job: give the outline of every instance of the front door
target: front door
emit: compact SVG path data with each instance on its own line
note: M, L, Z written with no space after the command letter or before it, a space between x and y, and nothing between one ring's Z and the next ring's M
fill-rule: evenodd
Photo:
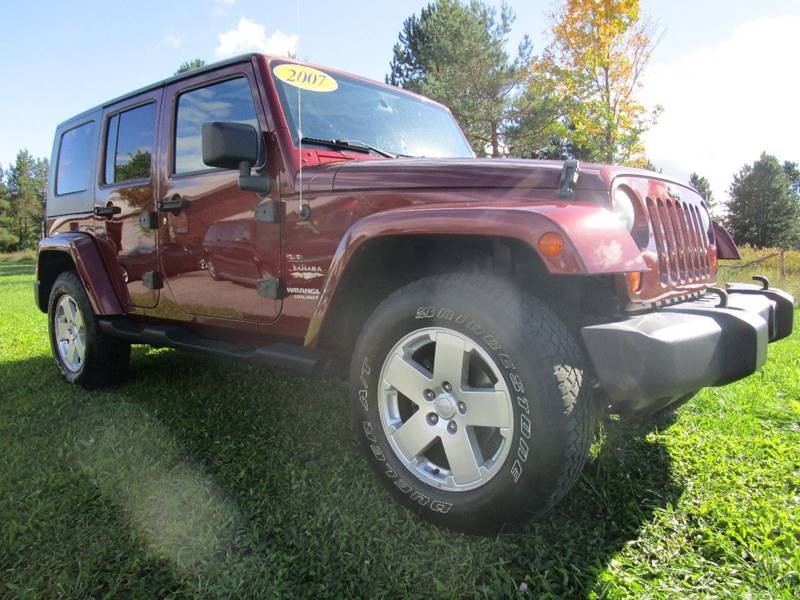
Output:
M238 172L207 167L202 161L201 130L203 123L211 121L233 121L251 124L263 133L267 127L252 66L246 62L175 83L167 87L161 128L162 168L166 176L160 200L168 203L159 213L159 250L161 266L172 300L162 297L158 310L169 310L168 303L173 301L179 310L188 315L243 321L266 322L273 320L280 312L280 301L263 292L270 289L269 283L279 277L280 225L256 219L256 208L264 201L257 193L238 190Z
M153 214L158 185L155 166L156 130L163 87L108 107L104 111L100 156L102 157L95 194L95 230L97 239L105 244L108 255L113 256L122 281L127 288L127 296L123 300L131 310L154 307L159 299L158 285L152 276L158 269L156 231L141 218Z

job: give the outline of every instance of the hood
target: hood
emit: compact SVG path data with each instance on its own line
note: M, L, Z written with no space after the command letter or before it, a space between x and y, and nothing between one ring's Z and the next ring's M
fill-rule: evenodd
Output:
M452 189L538 190L554 190L558 188L564 162L547 160L479 158L443 159L426 158L413 159L365 159L330 162L304 168L302 178L304 192L383 191L417 189L439 190ZM678 179L642 169L581 162L579 178L575 187L576 191L596 191L607 193L614 179L619 176L636 177L657 180L693 189Z
M400 158L387 160L358 160L340 164L333 177L332 190L338 191L363 190L469 188L514 189L557 189L564 162L516 159L406 159ZM601 175L601 170L592 165L582 165L576 189L608 190L608 185Z

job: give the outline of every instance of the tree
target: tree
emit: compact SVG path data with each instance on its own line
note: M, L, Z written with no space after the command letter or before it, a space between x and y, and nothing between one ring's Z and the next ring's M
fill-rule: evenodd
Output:
M699 192L700 196L704 199L709 210L715 207L715 200L711 189L711 185L708 179L692 171L689 181L692 186Z
M796 247L800 238L800 197L792 191L792 182L783 167L774 156L762 153L759 159L752 164L745 164L735 176L731 186L726 224L738 243L750 244L757 247Z
M46 183L48 164L47 159L36 159L26 150L20 150L13 165L6 172L6 199L0 207L2 214L0 218L0 226L6 233L4 250L19 250L33 247L38 239L40 223L43 217L46 194Z
M526 80L531 57L529 40L526 36L519 46L515 60L511 60L505 48L514 17L513 12L504 4L498 11L476 0L465 3L458 0L436 0L405 21L394 49L387 82L426 95L447 105L461 125L473 149L480 154L502 155L506 144L504 135L513 118L520 118L525 106L516 104L520 88Z
M7 195L7 191L5 183L5 172L0 164L0 251L5 251L11 247L15 240L12 229L12 222L10 216L10 203Z
M552 16L552 40L533 66L540 77L555 83L562 115L560 120L562 135L574 147L581 149L587 159L604 162L641 166L647 161L641 136L655 123L661 107L648 111L637 98L645 69L652 55L655 27L652 21L640 17L639 0L563 0L560 8Z
M800 168L796 162L785 161L783 165L784 171L789 179L792 191L796 194L800 194Z
M177 75L207 66L206 63L203 59L198 58L193 59L182 63L174 74Z

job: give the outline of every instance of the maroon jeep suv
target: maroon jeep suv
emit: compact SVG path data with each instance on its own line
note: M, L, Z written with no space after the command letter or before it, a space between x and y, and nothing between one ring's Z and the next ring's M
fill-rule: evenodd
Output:
M760 280L716 289L717 259L738 258L736 247L693 188L655 173L628 168L557 161L477 159L447 107L415 94L338 71L261 55L247 55L173 77L110 101L70 119L57 127L48 186L46 230L39 247L35 296L39 308L47 314L54 361L65 380L89 388L115 384L127 374L131 343L195 350L320 376L349 374L354 426L378 475L401 502L436 523L466 531L491 531L547 512L572 486L585 463L600 412L647 415L676 406L705 386L720 386L752 374L766 361L767 344L792 333L794 298Z

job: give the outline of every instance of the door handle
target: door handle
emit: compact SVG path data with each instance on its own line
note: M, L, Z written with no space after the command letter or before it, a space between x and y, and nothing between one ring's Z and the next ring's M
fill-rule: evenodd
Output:
M188 201L178 194L173 195L169 200L158 200L157 207L159 211L170 212L177 215L180 211L188 206Z
M121 213L121 208L109 203L105 206L95 206L93 210L95 216L104 217L110 218L117 214Z

